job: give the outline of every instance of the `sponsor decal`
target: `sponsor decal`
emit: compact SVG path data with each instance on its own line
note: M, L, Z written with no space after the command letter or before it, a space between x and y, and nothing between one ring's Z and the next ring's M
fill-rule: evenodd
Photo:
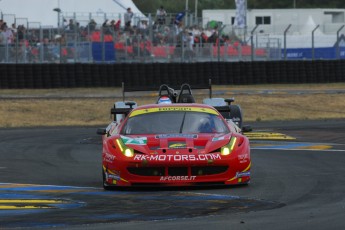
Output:
M234 117L230 119L234 122L238 122L242 120L238 117Z
M147 143L147 137L131 138L125 136L121 136L121 138L123 142L126 146L128 144L137 145L146 145Z
M303 52L291 52L286 54L288 58L299 58L303 57Z
M196 176L161 176L160 179L160 181L194 181L196 178Z
M158 111L192 111L192 108L190 107L162 107L164 108L159 108Z
M108 174L107 177L108 178L110 179L119 181L120 180L120 176L118 175L116 175Z
M238 159L240 163L247 163L249 159L249 154L240 154L242 155L238 155Z
M209 108L193 107L166 107L167 106L163 107L155 108L139 109L134 111L130 114L130 117L134 117L135 116L149 113L160 112L171 112L175 111L190 112L200 112L207 113L211 114L218 115L217 111L214 110Z
M119 171L109 170L105 172L106 178L107 180L110 179L114 180L119 181L121 180L120 173Z
M219 140L224 140L225 138L225 136L222 136L218 137L213 137L212 142L221 141Z
M187 144L186 146L186 143L171 142L169 144L169 149L179 149L186 148Z
M194 134L162 134L154 136L157 138L155 139L171 138L180 138L178 137L184 138L188 138L193 139L194 137L194 139L198 138L198 135Z
M143 161L156 161L161 162L159 161L165 162L163 161L174 162L179 162L198 161L202 161L217 160L221 160L221 155L219 154L210 154L190 155L168 155L170 154L164 155L149 155L137 154L134 156L134 160Z
M105 153L103 159L105 161L109 163L113 163L114 159L115 161L115 156L111 154L107 153Z
M237 178L247 177L250 176L250 172L237 172L236 175Z

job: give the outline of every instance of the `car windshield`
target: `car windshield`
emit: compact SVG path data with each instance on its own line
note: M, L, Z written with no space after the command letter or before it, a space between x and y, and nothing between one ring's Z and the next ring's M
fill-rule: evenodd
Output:
M229 131L228 127L222 119L216 115L200 112L195 112L176 111L172 112L157 112L139 115L131 117L128 119L121 132L121 134L125 135L144 134L155 134L178 133L228 133Z

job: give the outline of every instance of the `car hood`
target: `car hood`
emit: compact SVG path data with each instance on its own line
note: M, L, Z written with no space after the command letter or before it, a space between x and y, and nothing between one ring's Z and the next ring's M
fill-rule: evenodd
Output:
M201 153L205 154L217 151L223 146L229 143L230 137L231 139L231 134L157 134L155 135L132 135L128 136L120 135L119 138L121 138L124 144L140 153L146 154L159 153L167 153L179 150L180 153Z

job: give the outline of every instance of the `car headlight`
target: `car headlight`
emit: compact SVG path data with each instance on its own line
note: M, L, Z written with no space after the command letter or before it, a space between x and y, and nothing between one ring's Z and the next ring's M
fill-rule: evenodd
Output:
M237 138L236 137L232 137L227 145L223 146L221 149L221 155L225 156L230 155L234 148L237 141Z
M134 150L130 148L126 148L124 152L124 155L127 157L133 157L134 155Z
M133 157L134 155L134 150L131 148L129 148L124 144L122 140L118 139L116 139L116 143L123 155L127 157Z

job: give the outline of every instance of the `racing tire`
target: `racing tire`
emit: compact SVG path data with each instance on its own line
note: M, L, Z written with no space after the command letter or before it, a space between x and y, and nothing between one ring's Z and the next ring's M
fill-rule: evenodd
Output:
M230 105L230 119L240 128L242 128L242 121L243 123L242 113L241 109L239 105Z

